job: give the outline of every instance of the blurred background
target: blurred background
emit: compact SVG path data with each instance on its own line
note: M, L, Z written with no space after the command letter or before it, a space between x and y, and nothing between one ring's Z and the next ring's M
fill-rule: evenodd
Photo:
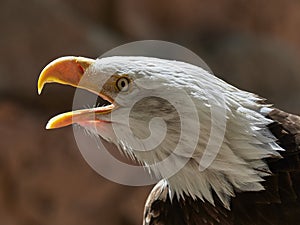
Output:
M106 180L94 172L82 158L76 146L71 127L52 131L44 130L45 124L50 117L60 112L69 111L72 107L73 88L57 85L46 86L41 97L37 95L36 84L39 73L45 65L55 58L65 55L79 55L95 58L114 47L132 41L147 39L159 39L180 44L192 50L204 59L217 76L240 88L257 93L266 98L277 107L290 112L300 114L300 0L275 0L271 1L249 0L125 0L26 0L0 0L0 7L0 179L0 225L94 225L98 224L113 225L141 225L144 202L151 187L126 187Z

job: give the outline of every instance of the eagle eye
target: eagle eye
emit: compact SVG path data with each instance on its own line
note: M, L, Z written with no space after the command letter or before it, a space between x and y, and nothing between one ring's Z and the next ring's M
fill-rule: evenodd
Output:
M118 90L123 92L128 91L129 87L129 83L130 81L129 79L125 77L122 77L118 79L116 83L116 85L118 89Z

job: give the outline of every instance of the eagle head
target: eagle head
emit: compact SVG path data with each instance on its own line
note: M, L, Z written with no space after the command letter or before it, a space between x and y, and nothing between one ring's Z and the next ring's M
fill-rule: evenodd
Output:
M52 82L69 85L91 92L111 103L105 106L99 106L67 112L54 117L48 122L46 128L50 129L62 127L72 124L78 124L91 132L116 145L122 152L138 162L158 178L166 181L170 188L170 196L182 197L186 195L214 203L213 192L218 196L225 206L229 208L229 199L237 191L258 191L264 189L260 183L266 175L271 174L264 160L268 157L280 157L278 150L282 150L276 143L276 139L266 128L272 121L264 117L264 112L269 110L269 106L264 104L262 99L251 93L237 89L201 68L191 64L179 61L147 57L129 56L118 56L95 59L67 56L53 61L44 68L38 80L38 92L41 93L44 84Z

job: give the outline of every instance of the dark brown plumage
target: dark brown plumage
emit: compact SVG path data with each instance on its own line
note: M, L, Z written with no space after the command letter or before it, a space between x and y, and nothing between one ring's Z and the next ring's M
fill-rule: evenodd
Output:
M300 121L300 117L275 109L269 113L268 117L276 122L269 125L269 130L275 135L278 140L279 145L286 150L281 153L282 159L266 159L272 173L272 175L265 178L264 186L266 190L258 192L252 192L236 193L236 197L231 200L231 210L225 209L215 196L215 206L201 200L194 200L189 196L179 199L175 198L171 201L168 195L168 187L166 183L160 182L154 187L149 196L146 203L144 213L144 225L215 225L219 224L224 225L296 225L300 223Z

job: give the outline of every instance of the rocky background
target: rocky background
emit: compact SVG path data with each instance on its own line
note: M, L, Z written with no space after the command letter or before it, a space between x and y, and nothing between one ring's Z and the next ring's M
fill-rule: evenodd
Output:
M136 225L141 224L143 204L151 187L127 187L108 181L95 173L82 158L78 150L70 127L53 131L45 131L44 126L49 117L59 112L70 110L74 89L57 85L47 86L42 95L37 97L36 83L39 73L44 66L53 59L63 55L78 55L96 57L112 48L130 41L145 39L159 39L175 42L189 48L201 56L218 76L239 87L260 94L278 107L291 112L300 113L300 13L300 2L292 0L276 0L270 1L250 0L159 0L83 0L0 0L0 180L0 225L94 225L98 224L113 225Z

